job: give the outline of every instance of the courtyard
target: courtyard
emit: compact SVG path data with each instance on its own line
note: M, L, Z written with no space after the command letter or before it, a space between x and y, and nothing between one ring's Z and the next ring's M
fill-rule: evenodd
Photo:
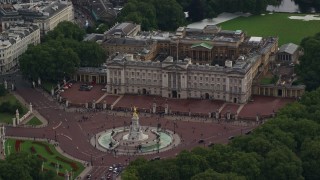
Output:
M288 103L292 102L296 99L289 98L285 98L261 96L252 96L252 100L245 104L234 104L216 100L198 99L178 99L164 98L159 96L145 95L114 95L105 93L102 89L102 85L95 85L91 91L79 91L79 84L75 84L74 86L61 94L63 98L67 100L77 107L77 105L84 107L84 104L89 102L91 104L94 100L98 105L100 102L100 108L102 108L102 103L106 103L109 108L112 106L114 110L121 110L130 111L134 105L142 112L150 112L155 104L157 113L164 113L167 104L169 109L169 114L176 114L188 116L191 115L196 116L209 117L209 113L220 112L222 118L226 118L226 114L230 112L232 115L238 114L238 118L255 120L257 115L260 115L264 117L270 116Z
M107 94L102 90L102 86L96 85L89 91L79 91L80 84L74 84L71 88L61 93L64 98L70 100L72 106L66 108L63 102L59 102L53 97L39 89L34 89L30 86L18 87L16 93L20 95L27 103L31 102L34 106L34 111L38 112L44 118L48 120L48 124L40 128L32 127L19 127L6 126L6 136L9 137L33 138L54 141L61 148L63 156L71 157L90 165L79 176L83 177L88 173L92 174L92 178L99 178L104 176L109 166L120 163L125 165L138 157L142 156L148 159L152 159L156 157L165 158L173 157L181 151L185 149L190 150L197 146L206 146L217 143L228 143L230 138L247 133L259 125L255 120L256 114L265 115L269 115L276 111L287 103L292 102L294 99L287 99L268 97L254 96L253 101L246 104L231 104L220 101L213 100L181 99L168 99L156 96L118 95L113 95ZM92 143L92 139L99 137L99 133L130 125L132 114L131 108L134 106L138 107L140 123L143 128L160 126L162 128L175 133L180 137L179 143L170 148L159 152L153 151L146 154L118 154L107 151L102 151L97 143ZM83 104L94 101L98 104L105 102L108 106L107 110L92 111L90 105L87 110L83 108ZM249 120L228 121L225 119L228 112L232 114L236 113L246 118L250 116ZM168 105L170 113L166 115L161 113L154 114L149 113L154 103L157 105L157 111L163 112L166 103ZM209 118L209 112L215 112L218 110L221 114L221 120ZM109 110L112 105L115 110ZM80 108L85 111L77 111ZM82 106L77 106L77 103Z

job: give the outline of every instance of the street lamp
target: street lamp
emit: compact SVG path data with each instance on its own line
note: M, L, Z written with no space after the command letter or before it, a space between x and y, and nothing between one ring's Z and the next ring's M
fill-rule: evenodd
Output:
M175 120L174 120L173 124L174 132L175 135L176 131L175 130L177 125Z

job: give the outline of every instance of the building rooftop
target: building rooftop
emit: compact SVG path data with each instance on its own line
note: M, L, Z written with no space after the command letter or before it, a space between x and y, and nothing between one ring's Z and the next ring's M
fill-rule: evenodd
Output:
M111 45L109 44L118 45L128 45L143 46L147 46L147 47L152 44L152 40L144 39L127 38L113 38L111 39L110 39L104 42L104 44L109 45L107 44Z
M105 32L104 34L111 35L118 33L119 33L123 36L125 36L129 34L137 25L129 22L125 22L123 23L118 23L110 29Z
M208 49L212 49L213 47L213 46L207 43L203 42L204 43L198 43L191 46L191 48L199 47L203 47Z
M0 15L2 18L6 18L6 17L10 18L18 16L20 16L29 21L35 19L46 19L51 17L62 11L65 8L70 5L72 3L66 0L60 0L58 1L39 1L31 3L23 3L21 4L19 3L11 5L1 5L0 11Z
M291 43L287 43L289 44L285 44L280 47L279 51L280 53L283 52L290 54L292 54L296 51L298 50L299 46L295 44Z
M6 31L1 33L0 36L0 44L1 48L4 48L9 46L19 41L30 34L40 28L37 25L33 24L22 24L24 25L19 25L11 26L10 29L6 30Z

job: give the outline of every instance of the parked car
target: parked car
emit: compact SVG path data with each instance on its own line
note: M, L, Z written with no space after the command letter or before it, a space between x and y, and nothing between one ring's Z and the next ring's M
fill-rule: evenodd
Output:
M234 136L231 136L227 139L231 140L234 139Z
M93 86L85 84L84 84L80 85L80 86L79 90L82 91L90 91L91 90Z
M109 172L112 172L113 171L113 167L111 165L109 168Z

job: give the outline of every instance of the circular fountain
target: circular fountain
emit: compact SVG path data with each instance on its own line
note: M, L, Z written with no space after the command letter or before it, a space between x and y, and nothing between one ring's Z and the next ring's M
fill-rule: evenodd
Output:
M178 135L173 133L173 132L168 130L162 129L158 126L159 127L140 126L139 122L139 118L136 107L134 109L132 120L130 126L126 126L108 130L100 134L98 141L99 145L105 150L116 150L119 154L140 153L159 152L165 149L169 149L180 143L180 139Z

